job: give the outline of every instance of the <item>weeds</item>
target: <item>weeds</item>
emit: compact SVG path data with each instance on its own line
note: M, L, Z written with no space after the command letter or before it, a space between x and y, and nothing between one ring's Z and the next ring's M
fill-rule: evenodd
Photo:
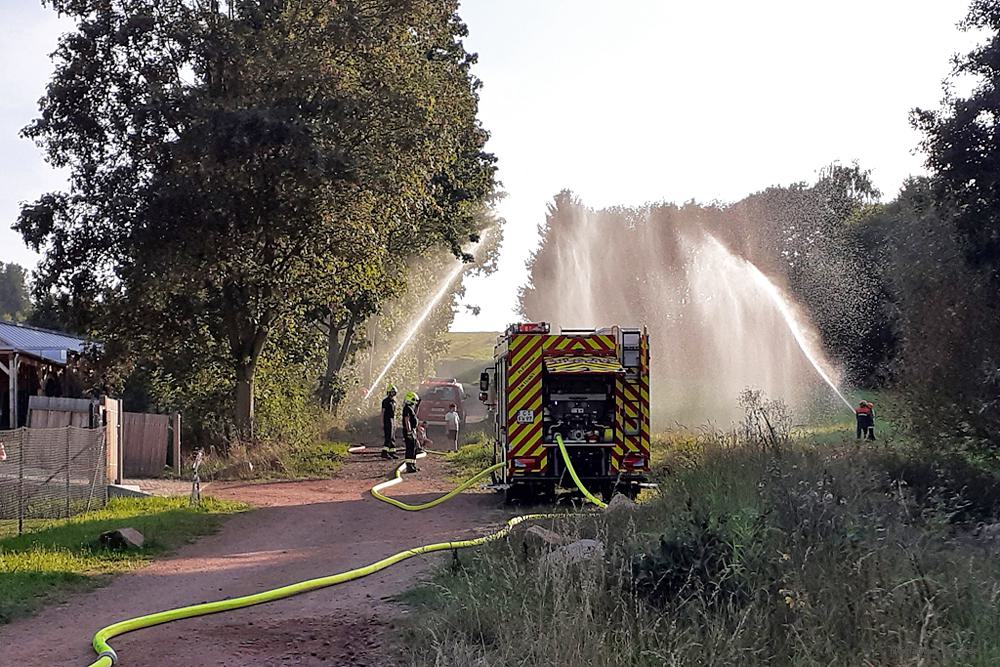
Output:
M530 555L518 533L471 555L462 570L445 570L412 601L422 607L420 639L412 644L413 665L641 665L991 665L1000 657L1000 619L995 606L1000 598L1000 567L983 548L964 539L954 517L969 504L962 493L925 493L899 478L900 469L887 466L884 451L844 443L817 447L792 438L788 420L759 400L748 406L748 417L738 433L696 433L659 445L664 474L659 493L632 513L563 518L549 527L571 537L594 537L606 544L604 559L564 566Z
M213 449L206 458L200 474L205 479L225 479L308 478L329 477L339 470L348 455L348 443L320 441L290 445L283 443L267 441L248 443L236 441L230 444L226 452Z
M482 428L461 433L459 437L460 445L458 450L447 454L446 459L451 466L456 480L461 481L481 471L485 468L493 464L493 454L492 441L489 435Z

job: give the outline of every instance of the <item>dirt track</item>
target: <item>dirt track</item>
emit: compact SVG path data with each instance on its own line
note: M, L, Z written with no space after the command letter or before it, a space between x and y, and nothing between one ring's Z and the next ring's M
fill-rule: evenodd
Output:
M428 542L483 533L506 518L493 494L464 494L428 512L403 512L369 497L370 486L385 476L392 466L370 454L356 456L334 480L259 484L214 484L206 490L214 496L250 502L261 508L229 520L221 531L139 571L116 578L107 586L0 629L0 664L30 666L86 666L94 659L88 641L97 629L120 619L194 603L247 594L364 565L403 549ZM449 557L440 555L416 558L364 579L255 607L217 615L175 622L125 635L111 642L118 652L121 666L365 665L382 667L399 663L399 648L395 641L393 621L407 612L389 598L403 592L436 559ZM392 495L415 503L450 487L440 460L421 460L422 472L393 489Z

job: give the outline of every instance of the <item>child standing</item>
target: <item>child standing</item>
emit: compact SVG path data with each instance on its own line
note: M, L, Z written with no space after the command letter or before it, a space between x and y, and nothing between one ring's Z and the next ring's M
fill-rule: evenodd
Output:
M458 449L458 437L459 433L460 417L457 411L457 407L455 403L451 403L449 407L449 412L445 414L446 432L446 442L451 444L456 452Z

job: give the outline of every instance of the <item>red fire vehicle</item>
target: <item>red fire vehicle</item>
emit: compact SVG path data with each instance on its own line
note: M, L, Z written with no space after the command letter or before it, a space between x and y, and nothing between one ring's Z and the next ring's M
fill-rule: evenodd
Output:
M422 382L418 390L421 400L417 410L417 419L421 421L427 421L429 426L445 427L445 416L449 410L449 406L454 402L458 412L461 426L465 426L466 418L466 411L464 405L465 392L460 382L455 378L428 378Z

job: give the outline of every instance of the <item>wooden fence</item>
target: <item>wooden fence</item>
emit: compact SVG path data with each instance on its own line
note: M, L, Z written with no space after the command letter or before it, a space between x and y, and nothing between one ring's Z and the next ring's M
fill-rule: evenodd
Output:
M74 426L80 428L92 428L98 425L95 420L95 415L99 414L99 403L88 399L80 399L56 397L33 396L29 397L28 424L29 428L55 428L69 426Z
M162 475L169 462L176 472L180 472L180 416L178 412L171 415L161 414L124 412L122 421L123 431L123 440L122 444L124 472L125 477L145 477Z
M28 403L28 418L27 425L32 429L41 429L64 428L68 426L80 428L105 428L105 448L107 459L105 467L108 483L120 483L122 465L120 443L120 425L121 400L103 396L100 400L57 397L31 396Z
M162 475L168 465L180 473L180 413L162 414L122 412L120 400L108 398L97 400L33 396L30 399L28 425L32 428L59 428L69 426L84 428L108 426L108 466L109 481L121 482L121 477L145 477Z

